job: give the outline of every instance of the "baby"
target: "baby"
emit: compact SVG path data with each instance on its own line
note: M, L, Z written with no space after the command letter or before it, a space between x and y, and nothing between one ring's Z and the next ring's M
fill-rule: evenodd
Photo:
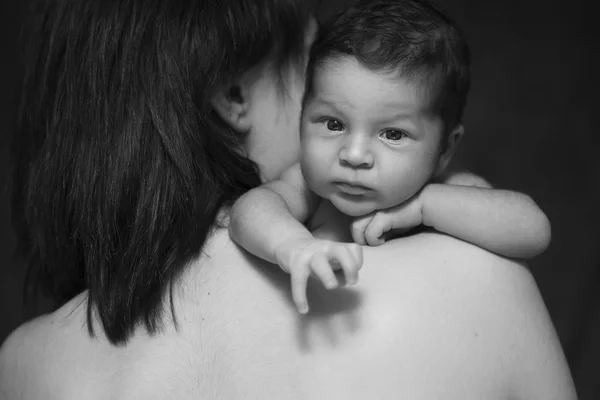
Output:
M469 49L455 23L430 4L415 0L362 0L338 17L321 32L311 52L301 123L301 161L282 174L281 178L249 191L236 202L231 211L230 235L240 245L255 255L278 265L291 275L292 297L300 313L307 313L306 288L308 277L313 274L328 288L336 288L339 282L333 270L342 268L347 283L355 284L362 262L362 245L378 245L413 228L423 226L451 235L507 257L530 258L545 250L550 240L550 227L546 216L528 196L510 191L493 189L482 180L475 186L458 175L443 179L443 173L463 134L461 119L469 86Z

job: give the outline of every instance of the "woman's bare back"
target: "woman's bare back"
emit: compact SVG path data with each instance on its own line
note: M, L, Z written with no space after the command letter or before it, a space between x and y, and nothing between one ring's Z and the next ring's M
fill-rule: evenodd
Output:
M150 337L140 329L124 347L110 346L97 326L97 338L89 338L85 321L85 292L53 314L35 320L14 333L3 348L0 399L169 399L356 399L371 398L450 399L575 398L563 356L531 275L521 266L449 237L428 233L398 240L377 248L365 248L365 262L357 287L327 291L314 282L309 289L310 315L300 316L292 305L286 274L240 251L221 230L216 233L206 250L209 255L189 266L174 295L178 331L168 317L163 332Z

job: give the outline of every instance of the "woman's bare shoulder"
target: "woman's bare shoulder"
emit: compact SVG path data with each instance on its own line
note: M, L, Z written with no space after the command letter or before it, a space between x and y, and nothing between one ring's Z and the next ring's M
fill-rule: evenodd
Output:
M397 333L406 332L410 322L414 328L408 328L414 334L415 346L438 347L438 355L448 351L446 362L453 361L451 347L455 346L454 350L462 349L463 360L470 360L478 369L503 376L507 389L517 398L575 399L575 394L571 378L561 347L538 288L528 267L523 263L501 257L482 249L449 236L429 232L391 242L376 248L365 248L365 261L360 280L370 287L368 291L381 297L375 304L394 304L401 307L382 307L381 318L392 322L391 330ZM389 317L384 316L388 312L394 315ZM376 284L381 290L373 290Z
M70 355L77 354L72 350L78 345L75 336L83 336L81 332L87 333L84 323L72 323L74 319L81 318L85 314L81 308L81 296L78 296L53 313L42 315L23 324L10 334L0 349L0 400L9 399L48 399L55 395L59 398L66 398L59 392L60 383L74 366L74 359L68 359Z
M37 379L29 381L28 377L35 375L36 377L43 376L39 371L47 352L47 347L48 316L42 316L23 324L10 334L0 349L0 400L16 399L37 398L32 396L32 392L37 392L36 388L31 386L37 386Z
M367 272L374 275L396 274L400 277L423 280L445 286L460 285L462 290L487 291L491 290L498 295L502 292L522 295L538 293L537 286L527 265L523 262L502 257L450 236L431 232L426 232L389 242L380 247L364 247L365 267L362 272L366 272L370 269L377 269L377 274L372 271ZM490 297L490 301L500 299ZM509 299L502 298L503 303ZM513 296L512 301L518 301Z

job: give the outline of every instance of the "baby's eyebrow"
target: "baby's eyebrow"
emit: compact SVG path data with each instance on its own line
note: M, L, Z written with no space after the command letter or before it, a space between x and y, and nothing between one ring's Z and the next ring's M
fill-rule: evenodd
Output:
M411 121L415 119L415 117L414 113L405 112L401 112L381 119L383 122L387 122L402 121L407 120Z
M348 102L342 99L336 99L325 97L320 96L318 97L317 97L313 100L315 104L315 105L332 107L336 109L337 110L339 110L338 106L340 105L344 106L344 105L351 109L355 109L354 108L351 103Z
M326 101L318 101L313 104L311 108L315 114L331 114L331 116L337 116L345 119L347 112L343 108L337 107L335 103Z

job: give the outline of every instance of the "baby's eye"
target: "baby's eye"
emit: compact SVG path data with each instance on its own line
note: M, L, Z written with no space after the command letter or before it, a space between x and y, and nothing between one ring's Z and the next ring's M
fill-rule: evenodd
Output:
M388 141L399 141L408 135L405 132L397 130L389 129L387 129L380 134L380 137Z
M328 130L335 131L342 131L344 128L343 124L339 121L335 119L330 118L326 120L327 128Z

